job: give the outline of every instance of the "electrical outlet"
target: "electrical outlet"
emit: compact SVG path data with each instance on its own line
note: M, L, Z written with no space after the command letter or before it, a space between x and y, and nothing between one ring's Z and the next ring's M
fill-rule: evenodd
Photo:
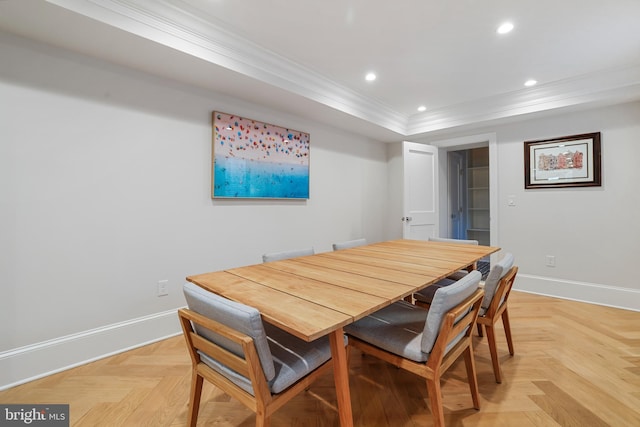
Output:
M159 280L157 284L157 297L169 295L168 294L168 280Z
M546 266L551 267L555 267L556 265L556 263L555 256L551 255L547 255L546 258Z

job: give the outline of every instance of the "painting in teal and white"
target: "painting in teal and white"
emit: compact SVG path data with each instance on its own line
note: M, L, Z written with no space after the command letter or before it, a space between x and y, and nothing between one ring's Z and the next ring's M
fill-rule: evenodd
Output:
M212 197L217 198L252 198L309 199L309 150L310 134L224 113L214 112L213 123L214 130L213 147L213 156Z

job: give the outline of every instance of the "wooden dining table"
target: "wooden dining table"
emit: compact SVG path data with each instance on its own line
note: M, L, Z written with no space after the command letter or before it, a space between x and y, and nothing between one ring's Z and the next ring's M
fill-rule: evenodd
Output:
M348 249L189 276L187 280L221 296L257 308L264 320L308 342L328 335L330 339L340 426L353 426L347 358L343 338L343 327L394 302L404 299L458 270L462 269L499 250L499 247L400 239L365 245Z

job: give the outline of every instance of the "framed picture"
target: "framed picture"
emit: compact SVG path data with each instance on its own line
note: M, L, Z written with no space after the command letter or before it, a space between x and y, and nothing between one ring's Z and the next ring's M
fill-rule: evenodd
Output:
M524 148L525 189L594 186L601 186L601 134L597 132L536 141L524 141Z
M212 198L236 198L241 199L254 198L309 199L309 152L310 134L245 118L220 112L213 112Z

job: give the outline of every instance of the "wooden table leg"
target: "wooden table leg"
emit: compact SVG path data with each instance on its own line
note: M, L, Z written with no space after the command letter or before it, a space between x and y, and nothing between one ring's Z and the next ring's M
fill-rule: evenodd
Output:
M344 347L343 329L341 327L329 335L333 362L334 376L340 422L340 427L353 427L353 419L350 395L349 380L348 363L345 346Z

